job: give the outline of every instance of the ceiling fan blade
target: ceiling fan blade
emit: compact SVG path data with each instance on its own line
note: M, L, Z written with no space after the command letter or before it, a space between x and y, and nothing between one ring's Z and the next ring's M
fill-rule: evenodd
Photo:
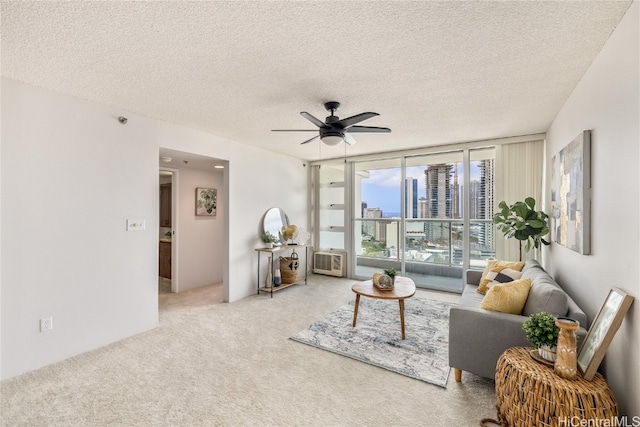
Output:
M279 132L318 132L318 130L316 129L275 129L270 131Z
M392 129L381 127L359 126L352 126L347 129L348 132L355 133L390 133Z
M356 143L356 141L354 137L348 133L344 133L344 140L348 145L352 145Z
M308 120L314 124L319 127L323 127L327 125L322 121L310 114L310 113L302 111L304 112L299 113Z
M307 140L301 143L301 145L306 144L312 141L317 138L319 138L319 135L318 135L314 136L314 137Z
M338 120L340 121L336 122L342 124L344 128L354 125L360 122L365 120L379 115L378 113L370 112L367 112L356 115L344 119Z

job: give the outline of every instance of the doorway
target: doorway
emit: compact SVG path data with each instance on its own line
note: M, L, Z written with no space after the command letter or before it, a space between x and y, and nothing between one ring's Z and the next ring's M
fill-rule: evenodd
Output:
M158 238L159 242L158 277L158 290L159 294L172 293L177 292L177 259L176 254L177 242L173 241L176 235L177 223L177 212L176 205L178 200L178 175L179 171L176 169L161 167L159 171L159 227Z
M228 275L229 271L228 214L229 205L227 201L229 186L228 171L230 162L222 159L164 148L159 148L159 169L171 172L171 189L172 199L171 228L165 227L165 223L159 222L159 237L164 239L166 233L170 231L171 251L171 289L173 293L180 293L196 288L222 283L223 300L228 301L229 293ZM198 215L196 200L197 191L204 188L217 192L217 206L212 215Z

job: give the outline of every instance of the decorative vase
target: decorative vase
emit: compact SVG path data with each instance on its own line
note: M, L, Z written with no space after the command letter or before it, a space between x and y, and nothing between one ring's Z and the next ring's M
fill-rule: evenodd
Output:
M373 276L372 283L377 289L386 291L394 289L393 280L391 277L383 273L377 272Z
M277 287L281 285L282 283L282 281L280 269L276 269L273 281L275 287Z
M538 349L538 354L544 359L551 362L555 362L556 358L556 346L552 347L545 345L544 345L539 348Z
M267 243L266 244L266 248L269 249L273 249L274 245L273 242L269 242Z
M579 322L573 319L562 317L558 317L555 323L560 329L558 337L558 341L556 353L556 358L554 368L554 372L561 377L569 380L573 380L577 378L577 347L576 332L579 328Z
M272 257L270 256L269 258L267 276L266 274L265 283L265 288L271 288L273 284L272 269Z

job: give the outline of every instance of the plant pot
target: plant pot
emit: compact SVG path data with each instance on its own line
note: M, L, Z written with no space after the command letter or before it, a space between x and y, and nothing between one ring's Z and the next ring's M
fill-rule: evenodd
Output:
M555 362L556 358L556 347L550 347L545 345L538 348L538 354L544 359L551 362Z
M274 245L273 242L268 242L270 243L266 243L266 248L269 249L273 249Z

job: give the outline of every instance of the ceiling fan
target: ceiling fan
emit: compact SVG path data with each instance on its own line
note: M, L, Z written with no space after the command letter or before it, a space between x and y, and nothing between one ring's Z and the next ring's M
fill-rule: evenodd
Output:
M303 111L300 114L319 128L318 130L312 129L299 129L295 130L289 129L279 129L271 131L280 132L306 132L310 131L314 132L319 131L319 134L301 143L302 144L308 143L319 137L324 143L331 146L336 145L343 141L350 145L355 144L356 140L350 133L390 133L391 129L382 127L360 126L354 126L365 120L379 115L378 113L370 112L361 113L344 119L341 119L333 113L341 106L339 102L331 101L324 104L325 109L331 113L323 122L309 113Z

